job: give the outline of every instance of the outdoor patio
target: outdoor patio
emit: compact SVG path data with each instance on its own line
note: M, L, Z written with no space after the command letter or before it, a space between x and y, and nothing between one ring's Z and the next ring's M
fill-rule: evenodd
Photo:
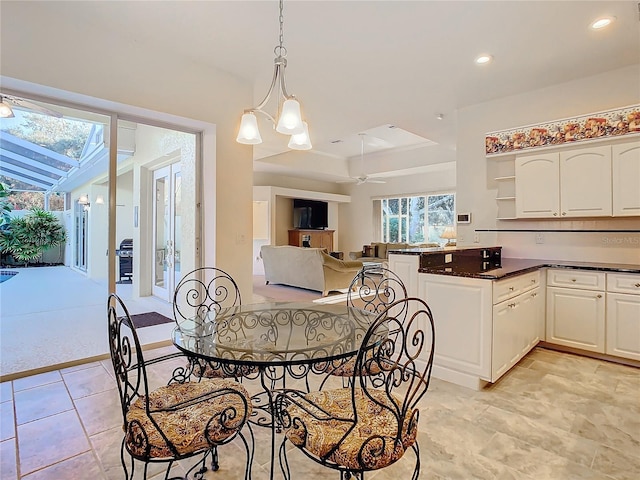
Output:
M67 266L10 269L18 274L0 284L0 374L3 380L30 373L60 368L104 356L108 354L108 346L106 324L106 310L107 288L106 282L96 282ZM117 284L117 292L126 302L131 314L154 312L173 318L171 304L151 296L137 299L132 299L132 284ZM139 329L140 341L145 345L168 341L173 322Z

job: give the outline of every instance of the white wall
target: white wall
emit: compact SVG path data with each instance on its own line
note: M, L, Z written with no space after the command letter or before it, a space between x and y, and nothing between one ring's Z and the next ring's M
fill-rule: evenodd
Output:
M473 244L475 229L555 229L640 230L640 218L593 219L532 221L528 220L497 221L496 183L493 179L493 159L485 159L484 138L486 133L597 112L640 103L640 65L636 65L517 96L508 97L461 109L458 113L457 170L457 211L472 212L474 222L468 226L458 225L458 245ZM544 233L544 244L535 244L535 233L481 233L479 240L482 245L502 245L504 257L555 259L599 262L640 263L640 234L630 233L617 234L607 233Z
M443 192L454 192L456 188L456 168L454 162L433 165L431 173L425 173L408 176L385 179L386 184L372 184L352 185L349 190L351 198L351 204L340 204L339 226L340 248L345 254L345 259L349 259L347 253L351 251L360 251L363 245L369 244L377 239L372 239L374 214L373 210L373 198L414 195Z
M224 268L235 278L245 296L251 295L252 286L251 258L252 202L252 148L235 143L236 130L242 110L253 103L252 86L228 74L143 43L113 35L108 29L98 30L92 22L76 22L56 26L53 35L50 19L56 9L73 7L72 3L46 2L2 2L0 55L2 59L3 88L21 86L24 93L48 93L47 87L162 113L152 115L156 120L167 122L171 115L196 120L185 124L209 124L203 147L203 173L204 263ZM32 82L34 87L25 87L24 82Z

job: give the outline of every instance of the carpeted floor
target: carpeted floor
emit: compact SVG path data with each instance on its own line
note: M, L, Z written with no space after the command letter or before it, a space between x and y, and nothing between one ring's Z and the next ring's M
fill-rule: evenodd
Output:
M265 285L264 275L253 275L253 290L254 296L262 297L268 301L312 301L322 297L322 292L293 287L284 285L274 284Z

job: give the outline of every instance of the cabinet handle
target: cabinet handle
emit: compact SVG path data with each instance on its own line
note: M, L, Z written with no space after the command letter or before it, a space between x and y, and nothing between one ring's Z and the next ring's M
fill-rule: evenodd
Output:
M640 283L636 283L635 286L635 287L640 288Z
M531 293L533 294L530 296L535 297L537 296L537 293Z
M536 283L536 279L531 279L531 282L535 284Z
M558 215L556 211L555 213L554 211L553 216L557 216Z
M516 304L514 303L512 303L507 305L509 306L507 307L511 308L515 308Z
M599 294L595 297L599 299L603 297L601 296L603 295Z
M574 282L578 281L575 279L570 280L573 282Z
M566 214L566 212L562 212L562 215L565 216Z
M510 288L509 286L509 291L514 291L515 287L511 286Z

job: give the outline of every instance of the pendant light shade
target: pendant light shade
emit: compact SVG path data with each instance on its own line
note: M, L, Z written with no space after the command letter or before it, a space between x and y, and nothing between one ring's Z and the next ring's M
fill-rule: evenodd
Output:
M290 135L295 135L304 133L304 128L302 122L299 102L294 99L287 99L282 106L282 111L280 115L276 129L277 132Z
M240 127L236 141L242 144L260 144L262 141L257 123L257 118L253 113L249 112L242 115Z
M302 150L307 150L311 148L307 126L303 123L300 104L294 95L290 95L287 91L285 76L285 72L287 65L287 51L283 43L283 25L284 21L283 10L283 0L279 0L279 25L280 29L279 44L273 49L276 56L274 63L274 70L271 85L265 97L257 106L246 110L242 117L240 128L236 141L245 144L260 144L262 141L255 113L259 113L271 121L276 131L280 133L298 137L290 139L288 146L293 149ZM265 109L272 95L276 96L277 106L277 115L271 115Z
M299 134L292 135L288 144L288 148L296 150L308 150L312 148L308 130L308 126L306 122L302 122L304 130L303 133Z

